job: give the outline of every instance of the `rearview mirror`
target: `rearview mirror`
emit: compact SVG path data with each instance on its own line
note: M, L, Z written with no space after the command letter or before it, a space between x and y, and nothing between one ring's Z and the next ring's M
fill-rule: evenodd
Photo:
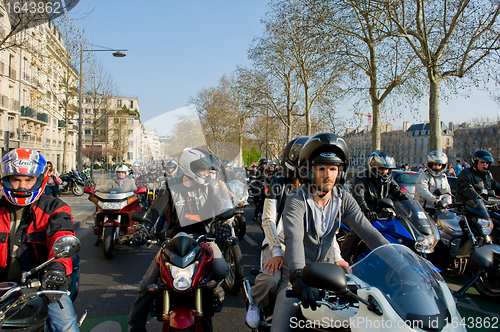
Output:
M303 268L302 279L305 284L309 286L340 293L347 293L347 282L344 269L339 265L328 263L309 263Z
M381 199L377 199L377 204L379 207L386 208L390 208L394 209L394 205L392 200L388 198L379 198Z
M142 187L138 187L137 190L137 194L146 194L147 192L146 188Z
M141 223L149 221L147 219L147 212L145 211L134 211L130 213L130 217L133 221Z
M79 239L72 235L66 235L59 238L55 241L53 245L52 250L57 258L69 258L75 256L79 251L81 247L81 243Z
M493 265L494 259L494 255L492 249L487 246L482 246L474 251L470 257L468 265L473 271L484 270L491 268Z

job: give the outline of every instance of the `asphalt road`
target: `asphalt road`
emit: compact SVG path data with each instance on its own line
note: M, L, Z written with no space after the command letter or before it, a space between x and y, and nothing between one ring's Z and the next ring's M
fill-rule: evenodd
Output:
M104 258L102 245L94 246L95 236L92 231L93 221L89 216L95 210L93 204L87 200L87 195L76 197L72 195L60 197L72 207L75 221L80 224L76 234L82 242L82 248L80 253L81 265L80 292L74 304L76 313L79 317L87 310L88 316L80 330L84 332L91 331L95 332L106 331L114 332L123 331L128 331L127 318L131 306L135 299L141 278L159 249L157 246L118 245L114 258L110 260ZM459 300L458 307L469 331L485 331L500 330L500 304L481 298L474 288L470 288L464 297ZM246 312L241 294L235 295L226 294L223 310L214 316L214 331L250 331L244 322ZM260 255L260 246L263 236L259 226L252 221L253 213L253 205L246 207L245 215L247 219L247 234L240 244L242 250L245 267L245 275L249 276L250 269L258 266ZM148 324L148 331L161 331L161 325L155 318L151 318ZM458 289L465 279L447 279L448 284L452 290ZM490 322L489 328L484 328L485 322Z

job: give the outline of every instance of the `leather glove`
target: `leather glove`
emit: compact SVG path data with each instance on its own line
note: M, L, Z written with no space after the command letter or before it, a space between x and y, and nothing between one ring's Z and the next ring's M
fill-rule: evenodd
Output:
M302 270L298 269L293 271L290 276L290 281L292 285L292 288L296 295L301 301L304 308L309 308L310 306L312 310L317 310L316 300L320 298L320 289L308 286L303 282L301 277L302 275Z
M372 221L377 221L378 219L378 214L376 212L372 211L366 211L365 214L366 217L369 221L374 222Z
M141 225L134 234L134 238L133 242L138 245L142 245L146 244L149 234L145 226L143 225Z
M443 209L446 208L447 204L443 201L445 200L439 200L434 203L434 206L439 209Z
M41 283L42 281L42 289L47 290L68 290L69 280L66 276L65 271L58 270L52 269L48 269L50 270L45 270L42 276ZM53 294L49 295L46 295L50 302L55 302L59 300L63 294Z

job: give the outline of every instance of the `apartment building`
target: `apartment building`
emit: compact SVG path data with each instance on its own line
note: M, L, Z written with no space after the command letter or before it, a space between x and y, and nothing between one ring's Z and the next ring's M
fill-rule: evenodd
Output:
M415 124L405 121L402 130L393 130L393 125L386 123L382 123L381 134L381 150L391 153L399 166L406 163L415 168L419 167L422 163L426 163L426 158L429 152L430 144L430 124L427 122ZM368 158L372 151L372 134L370 125L365 127L351 128L346 131L345 139L351 154L351 165L366 165ZM451 161L455 157L455 152L453 148L453 126L446 126L442 121L441 126L441 137L442 151L446 153Z
M84 94L82 97L83 121L83 163L89 165L94 161L94 164L102 165L106 163L112 164L125 162L130 163L142 159L142 153L145 137L140 119L139 102L138 97L109 96Z
M24 30L8 40L2 45L4 49L0 52L0 144L3 154L14 148L29 148L37 150L61 172L66 171L76 166L77 133L78 129L77 124L68 120L74 111L74 105L70 102L78 81L78 74L70 65L69 61L70 57L63 44L63 37L55 25L50 22ZM4 37L10 29L9 20L5 18L5 10L0 4L0 37Z

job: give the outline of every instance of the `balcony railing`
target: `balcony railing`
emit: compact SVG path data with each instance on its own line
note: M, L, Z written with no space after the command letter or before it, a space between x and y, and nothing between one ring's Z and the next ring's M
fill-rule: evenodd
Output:
M49 122L48 116L46 113L38 112L31 108L32 107L27 107L23 106L22 108L21 106L21 116L32 118L42 122L47 123Z

